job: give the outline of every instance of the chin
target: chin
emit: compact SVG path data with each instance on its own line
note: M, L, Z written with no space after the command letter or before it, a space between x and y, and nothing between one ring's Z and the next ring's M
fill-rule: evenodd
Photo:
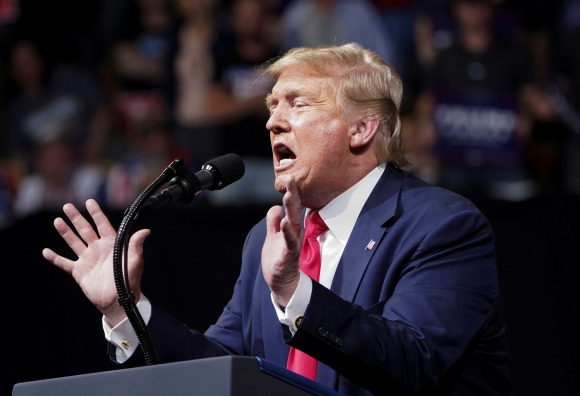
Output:
M285 177L283 176L278 176L275 178L274 185L275 189L282 194L286 192L286 186Z

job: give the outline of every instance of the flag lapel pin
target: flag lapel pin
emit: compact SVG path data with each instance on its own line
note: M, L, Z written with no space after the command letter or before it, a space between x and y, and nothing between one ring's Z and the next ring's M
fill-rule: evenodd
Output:
M368 242L368 243L365 248L365 250L372 250L376 242L372 239Z

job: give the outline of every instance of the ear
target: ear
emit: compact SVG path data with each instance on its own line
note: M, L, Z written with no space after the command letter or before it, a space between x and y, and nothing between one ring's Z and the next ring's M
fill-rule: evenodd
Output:
M358 120L351 128L350 145L351 149L359 149L368 145L374 138L378 131L379 124L379 120L377 116L369 115L370 116L365 116Z

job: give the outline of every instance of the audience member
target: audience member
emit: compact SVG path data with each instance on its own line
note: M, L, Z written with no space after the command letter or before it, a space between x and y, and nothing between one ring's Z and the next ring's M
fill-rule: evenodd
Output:
M157 108L166 107L164 92L166 88L166 65L171 38L171 32L175 29L176 19L172 0L128 0L122 8L122 17L123 23L121 28L112 39L112 43L109 49L107 59L103 66L103 73L106 77L107 90L113 111L123 119L132 118L137 114L148 111L151 107ZM127 132L125 123L120 123L117 127L115 139L123 141Z
M0 230L6 228L12 224L13 218L12 202L14 194L10 187L10 184L8 172L4 168L4 164L0 163Z
M132 120L128 128L124 146L126 150L110 168L107 175L106 204L110 208L123 210L129 207L146 187L158 177L161 173L174 159L179 157L184 159L188 165L189 159L186 154L176 146L167 121L163 114L143 114L140 118Z
M580 194L580 53L572 49L580 47L580 0L571 0L566 3L557 19L557 29L553 33L551 44L551 57L550 78L547 89L550 102L557 116L565 126L566 132L562 149L556 152L555 159L562 159L563 165L557 168L555 174L560 176L567 191Z
M167 89L165 93L172 124L171 128L177 142L186 150L194 166L200 165L210 158L223 154L218 151L218 145L219 139L217 131L209 117L208 91L212 82L214 67L211 47L216 35L216 21L218 10L218 0L179 0L176 7L179 18L179 23L173 33L168 52L167 63Z
M99 202L104 203L104 175L100 167L80 163L76 157L75 151L67 139L57 139L39 142L34 149L35 161L34 169L22 178L18 185L13 206L14 216L20 218L44 210L58 210L65 202L76 202L80 205L90 197L94 198Z
M20 5L18 0L3 0L0 4L0 53L4 55L4 50L9 42L14 39L15 31L16 26L21 14L20 9Z
M391 38L386 34L376 8L367 0L352 1L348 0L292 0L284 9L282 17L282 45L284 50L302 46L313 47L321 45L333 45L351 42L355 42L378 53L384 59L390 62L395 62L395 53Z
M425 102L419 106L431 115L438 134L435 150L441 162L439 184L473 198L483 194L494 198L510 200L521 200L529 198L536 193L536 186L525 161L524 150L533 122L532 115L540 116L541 92L535 87L531 59L524 44L501 35L494 25L494 4L492 0L453 0L451 8L457 29L453 44L437 53L432 65L427 72L427 89L417 100Z
M125 12L123 28L110 49L110 62L118 90L137 91L158 90L162 89L164 81L165 59L167 55L169 35L176 22L176 17L173 9L171 0L132 0L128 5Z
M273 82L260 76L262 64L280 53L279 48L266 34L269 27L268 10L262 0L234 0L227 11L226 18L221 21L212 49L212 58L214 62L214 72L207 99L207 116L218 130L219 142L218 149L221 154L233 152L243 157L246 167L245 177L220 194L212 195L211 199L214 204L241 204L269 202L280 198L272 185L274 176L271 164L271 149L264 137L267 133L264 126L268 116L264 103L264 96L271 88Z
M431 67L435 58L440 51L449 47L456 39L455 31L456 25L450 9L452 2L451 0L417 0L417 14L414 26L415 48L416 57L419 67L423 69Z
M25 171L31 169L33 161L33 153L36 146L45 142L57 139L67 139L81 160L89 162L98 160L103 153L104 148L109 131L110 116L103 92L92 74L73 64L47 64L44 55L33 41L22 39L14 43L9 59L9 88L8 109L6 121L6 137L7 155L13 160L22 162Z
M420 10L420 0L372 0L371 2L378 11L385 34L391 43L392 53L390 62L396 70L398 70L405 87L405 97L403 103L404 108L413 101L414 90L416 89L418 75L419 71L415 42L415 28L416 20Z
M27 0L18 0L20 14L17 27L19 37L28 37L34 41L44 55L47 63L52 64L66 63L81 67L94 77L99 66L98 62L102 53L95 31L102 0L59 0L49 1Z
M405 155L409 163L404 169L416 176L432 184L437 185L440 180L440 160L434 149L437 139L437 132L430 113L432 105L426 97L421 100L413 100L412 107L405 113L401 114L403 146L405 150Z

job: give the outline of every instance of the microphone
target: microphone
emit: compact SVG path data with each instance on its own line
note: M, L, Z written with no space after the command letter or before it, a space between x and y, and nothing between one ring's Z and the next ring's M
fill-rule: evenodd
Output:
M145 203L142 209L151 209L159 207L163 204L171 202L190 203L205 189L212 191L221 189L239 180L245 174L245 166L241 157L234 153L230 153L213 159L209 161L202 166L201 170L194 174L185 169L181 169L178 174L170 180L169 186L160 192L150 197Z

